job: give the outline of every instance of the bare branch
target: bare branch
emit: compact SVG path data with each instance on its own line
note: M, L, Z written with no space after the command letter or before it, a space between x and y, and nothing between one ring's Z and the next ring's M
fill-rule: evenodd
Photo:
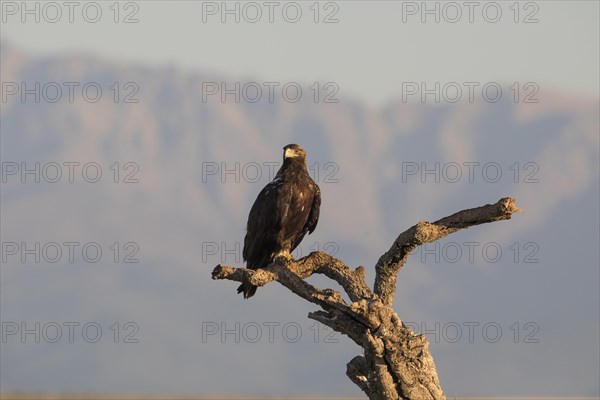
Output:
M359 355L354 358L347 364L347 368L346 375L366 394L371 398L371 390L368 384L368 370L364 356Z
M363 344L363 338L366 332L365 326L360 323L355 319L340 311L335 310L333 311L316 311L308 314L308 318L318 321L336 331L344 334L351 338L354 342L360 346Z
M379 260L376 265L376 275L374 291L382 300L384 304L392 306L396 289L396 277L399 270L404 265L412 251L420 245L438 240L461 229L481 224L510 219L513 213L524 211L517 207L514 198L503 198L495 204L461 211L432 223L421 221L406 231L400 234L391 247Z
M329 255L323 252L313 252L308 257L315 265L319 265L315 272L323 274L339 283L344 289L352 301L356 301L365 298L372 298L372 293L365 281L364 267L360 267L353 271L353 270L340 260Z
M304 281L301 276L297 275L296 271L305 276L309 276L314 271L310 268L305 268L309 263L292 262L285 265L278 263L273 263L262 269L253 270L245 268L236 268L219 264L215 268L212 273L212 279L226 279L240 282L247 281L256 286L262 286L272 281L277 281L299 296L309 301L320 305L326 309L343 309L348 308L340 293L331 289L322 290Z
M244 268L237 268L218 264L212 272L212 279L224 279L242 282L246 280L256 286L263 286L268 283L275 280L283 284L293 291L293 287L306 285L302 280L316 273L324 274L341 285L352 301L372 297L372 293L365 281L364 268L360 267L353 270L340 260L333 257L323 252L312 252L306 257L287 263L283 269L281 264L274 263L262 269L252 270ZM309 295L310 290L307 286L304 295L297 293L305 298ZM299 280L286 274L291 271ZM289 285L285 285L281 280L287 278Z
M212 279L215 280L225 279L240 282L247 280L255 286L262 286L277 279L276 274L266 268L265 269L251 270L244 268L238 268L219 264L214 269L212 273Z

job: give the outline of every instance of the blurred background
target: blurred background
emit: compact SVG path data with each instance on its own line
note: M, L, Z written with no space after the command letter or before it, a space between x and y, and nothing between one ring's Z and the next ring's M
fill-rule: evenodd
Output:
M395 307L401 319L429 339L443 389L448 396L592 396L600 395L599 296L599 3L594 1L479 2L303 1L291 2L115 1L79 2L1 1L1 232L0 307L2 326L0 381L2 394L87 393L102 395L360 397L362 393L345 377L345 364L361 350L348 339L306 317L316 308L274 283L258 290L256 297L243 301L233 282L212 281L209 274L217 263L240 266L246 220L253 201L281 164L282 147L298 142L307 150L309 171L322 190L320 224L295 253L296 258L315 250L327 251L354 267L364 265L371 286L376 262L400 233L422 219L430 221L512 195L526 212L506 221L462 231L418 250L400 272ZM308 280L321 287L338 287L320 276Z

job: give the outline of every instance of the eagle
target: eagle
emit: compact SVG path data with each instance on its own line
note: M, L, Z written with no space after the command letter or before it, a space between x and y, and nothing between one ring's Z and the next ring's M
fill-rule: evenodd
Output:
M306 234L311 234L315 229L318 223L321 200L320 188L313 180L308 173L306 165L306 152L302 147L296 144L289 144L283 148L283 163L272 181L265 186L258 195L249 213L244 242L243 257L246 262L246 267L253 270L264 267L274 262L278 259L292 260L291 252L300 244ZM243 282L236 291L242 293L245 299L249 298L255 294L257 287L247 282Z

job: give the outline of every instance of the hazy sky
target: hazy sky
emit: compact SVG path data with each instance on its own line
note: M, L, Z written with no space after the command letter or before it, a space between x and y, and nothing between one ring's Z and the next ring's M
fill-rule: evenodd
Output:
M379 104L401 93L403 82L456 82L461 85L465 82L536 82L543 89L560 89L596 96L599 88L599 5L598 1L478 2L343 1L315 3L311 1L287 2L228 2L226 7L234 12L228 14L220 2L184 1L157 1L121 2L117 10L112 1L99 1L89 5L77 1L71 10L60 1L46 7L43 2L25 2L33 14L26 14L22 2L2 1L2 38L31 51L50 53L61 51L83 50L118 60L133 60L217 72L246 80L274 81L337 82L341 96L348 95ZM123 23L127 19L139 22Z

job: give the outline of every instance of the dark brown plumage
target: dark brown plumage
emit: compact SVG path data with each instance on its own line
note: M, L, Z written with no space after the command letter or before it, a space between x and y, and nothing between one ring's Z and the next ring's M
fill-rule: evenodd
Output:
M312 233L317 225L321 200L320 190L318 186L309 175L306 166L306 154L303 148L296 144L291 144L284 147L283 164L272 181L265 186L259 194L252 207L249 214L244 244L243 255L247 268L256 269L264 267L275 261L279 257L290 259L291 253L300 243L307 233ZM257 287L247 282L243 282L238 289L238 293L243 293L244 298L250 298L256 291Z

